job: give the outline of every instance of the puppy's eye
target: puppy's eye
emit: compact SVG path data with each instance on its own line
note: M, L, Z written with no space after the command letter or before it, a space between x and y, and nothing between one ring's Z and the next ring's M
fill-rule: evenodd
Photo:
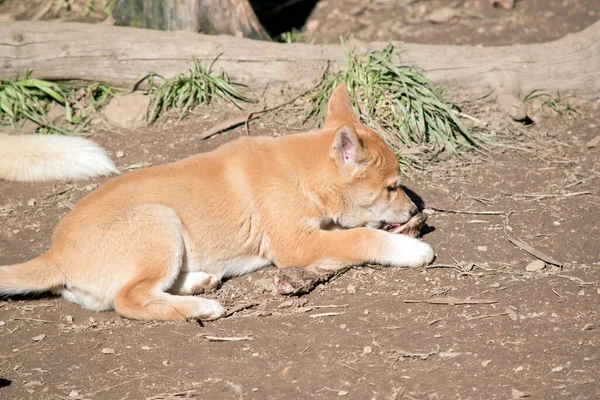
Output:
M392 185L390 186L388 186L387 189L388 192L393 192L397 190L397 187Z

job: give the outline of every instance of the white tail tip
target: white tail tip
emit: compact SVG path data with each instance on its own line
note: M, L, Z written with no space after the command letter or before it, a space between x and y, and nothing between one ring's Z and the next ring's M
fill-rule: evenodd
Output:
M93 177L118 173L117 169L106 153L104 149L88 139L71 136L45 135L34 134L36 135L0 135L0 179L29 182L74 179L85 179Z

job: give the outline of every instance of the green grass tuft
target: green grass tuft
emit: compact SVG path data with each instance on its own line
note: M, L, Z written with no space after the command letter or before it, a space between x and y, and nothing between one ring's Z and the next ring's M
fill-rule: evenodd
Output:
M274 37L273 39L275 42L291 44L292 43L299 43L303 41L303 39L302 32L296 29L291 29L293 30L289 31L283 33L278 36Z
M231 83L227 74L223 71L218 75L213 75L211 69L203 66L198 59L194 57L193 68L189 70L187 75L183 74L173 78L167 79L155 73L149 74L149 80L151 101L147 116L148 122L153 123L162 112L168 109L174 109L182 118L197 105L207 105L219 98L229 102L241 109L239 102L256 102L256 100L246 96L237 88L235 84ZM163 82L157 83L155 78L159 79Z
M442 152L457 154L479 147L478 139L471 134L466 126L452 110L452 104L445 100L432 83L415 67L398 66L393 61L394 49L391 44L381 51L376 51L360 55L352 48L346 50L346 69L337 75L328 75L323 82L312 94L309 99L312 106L306 118L315 118L321 122L325 117L328 99L335 85L342 80L346 83L355 106L355 110L361 121L377 131L398 154L400 162L417 168L424 156L430 158Z
M555 96L545 90L537 89L533 90L523 97L522 103L533 102L537 104L537 111L544 116L548 116L548 110L560 115L565 114L571 115L580 114L576 108L576 107L564 101L561 97L559 92L557 91Z
M88 119L89 115L116 93L119 89L103 84L95 83L87 87L78 89L46 80L30 78L31 71L28 71L23 79L12 80L0 79L0 124L9 125L16 129L18 123L27 118L38 125L42 133L57 133L68 134L80 124L84 123ZM64 107L64 120L66 124L59 126L50 121L48 114L54 104L58 104Z

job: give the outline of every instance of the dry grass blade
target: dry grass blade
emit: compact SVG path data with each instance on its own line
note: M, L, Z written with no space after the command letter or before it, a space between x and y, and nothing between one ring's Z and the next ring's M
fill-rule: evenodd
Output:
M383 50L360 55L351 48L346 51L346 67L343 73L329 76L310 96L312 107L306 118L324 119L328 99L335 85L340 81L346 81L358 115L363 122L377 131L398 154L400 162L417 168L424 159L431 158L443 152L458 154L471 149L479 149L482 138L471 133L456 113L452 111L452 104L445 100L432 83L415 67L398 66L392 61L396 53L391 43ZM402 149L417 148L423 149L416 154L405 154Z

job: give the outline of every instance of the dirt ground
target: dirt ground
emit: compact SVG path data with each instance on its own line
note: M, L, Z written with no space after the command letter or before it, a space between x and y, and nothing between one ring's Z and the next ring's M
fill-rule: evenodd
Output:
M600 145L588 146L600 133L600 103L571 99L581 115L537 115L532 126L517 125L500 114L494 104L483 100L466 106L465 112L510 132L520 140L492 149L489 154L435 164L423 171L407 173L405 184L420 197L431 214L425 239L438 253L433 267L414 269L371 267L354 268L301 297L284 297L273 292L273 267L228 281L209 297L218 299L228 308L245 304L249 307L227 318L205 324L131 321L110 312L94 314L56 297L0 299L0 399L181 399L328 399L600 399L600 321ZM520 0L513 10L494 10L487 1L456 1L462 16L441 24L431 24L417 14L397 32L383 25L398 8L390 1L324 0L311 17L313 33L323 41L335 41L341 24L365 40L383 39L371 26L388 30L402 40L427 43L508 44L550 40L581 29L598 19L600 4L595 0L562 1ZM0 264L22 262L48 249L53 228L74 203L107 179L36 184L0 182ZM124 131L95 124L87 133L106 148L122 170L165 163L208 150L247 133L242 127L203 142L201 133L236 112L228 107L200 108L188 119L164 118L149 128ZM250 135L284 135L310 129L296 111L286 110L250 123ZM562 267L547 264L541 271L526 271L526 266L536 259L508 239L519 239L561 263ZM452 2L414 1L407 8L424 7L429 11ZM352 6L365 8L354 19L372 19L363 30L353 23ZM209 341L206 336L242 338L246 340L222 342ZM461 300L473 303L487 299L487 304L456 304Z

